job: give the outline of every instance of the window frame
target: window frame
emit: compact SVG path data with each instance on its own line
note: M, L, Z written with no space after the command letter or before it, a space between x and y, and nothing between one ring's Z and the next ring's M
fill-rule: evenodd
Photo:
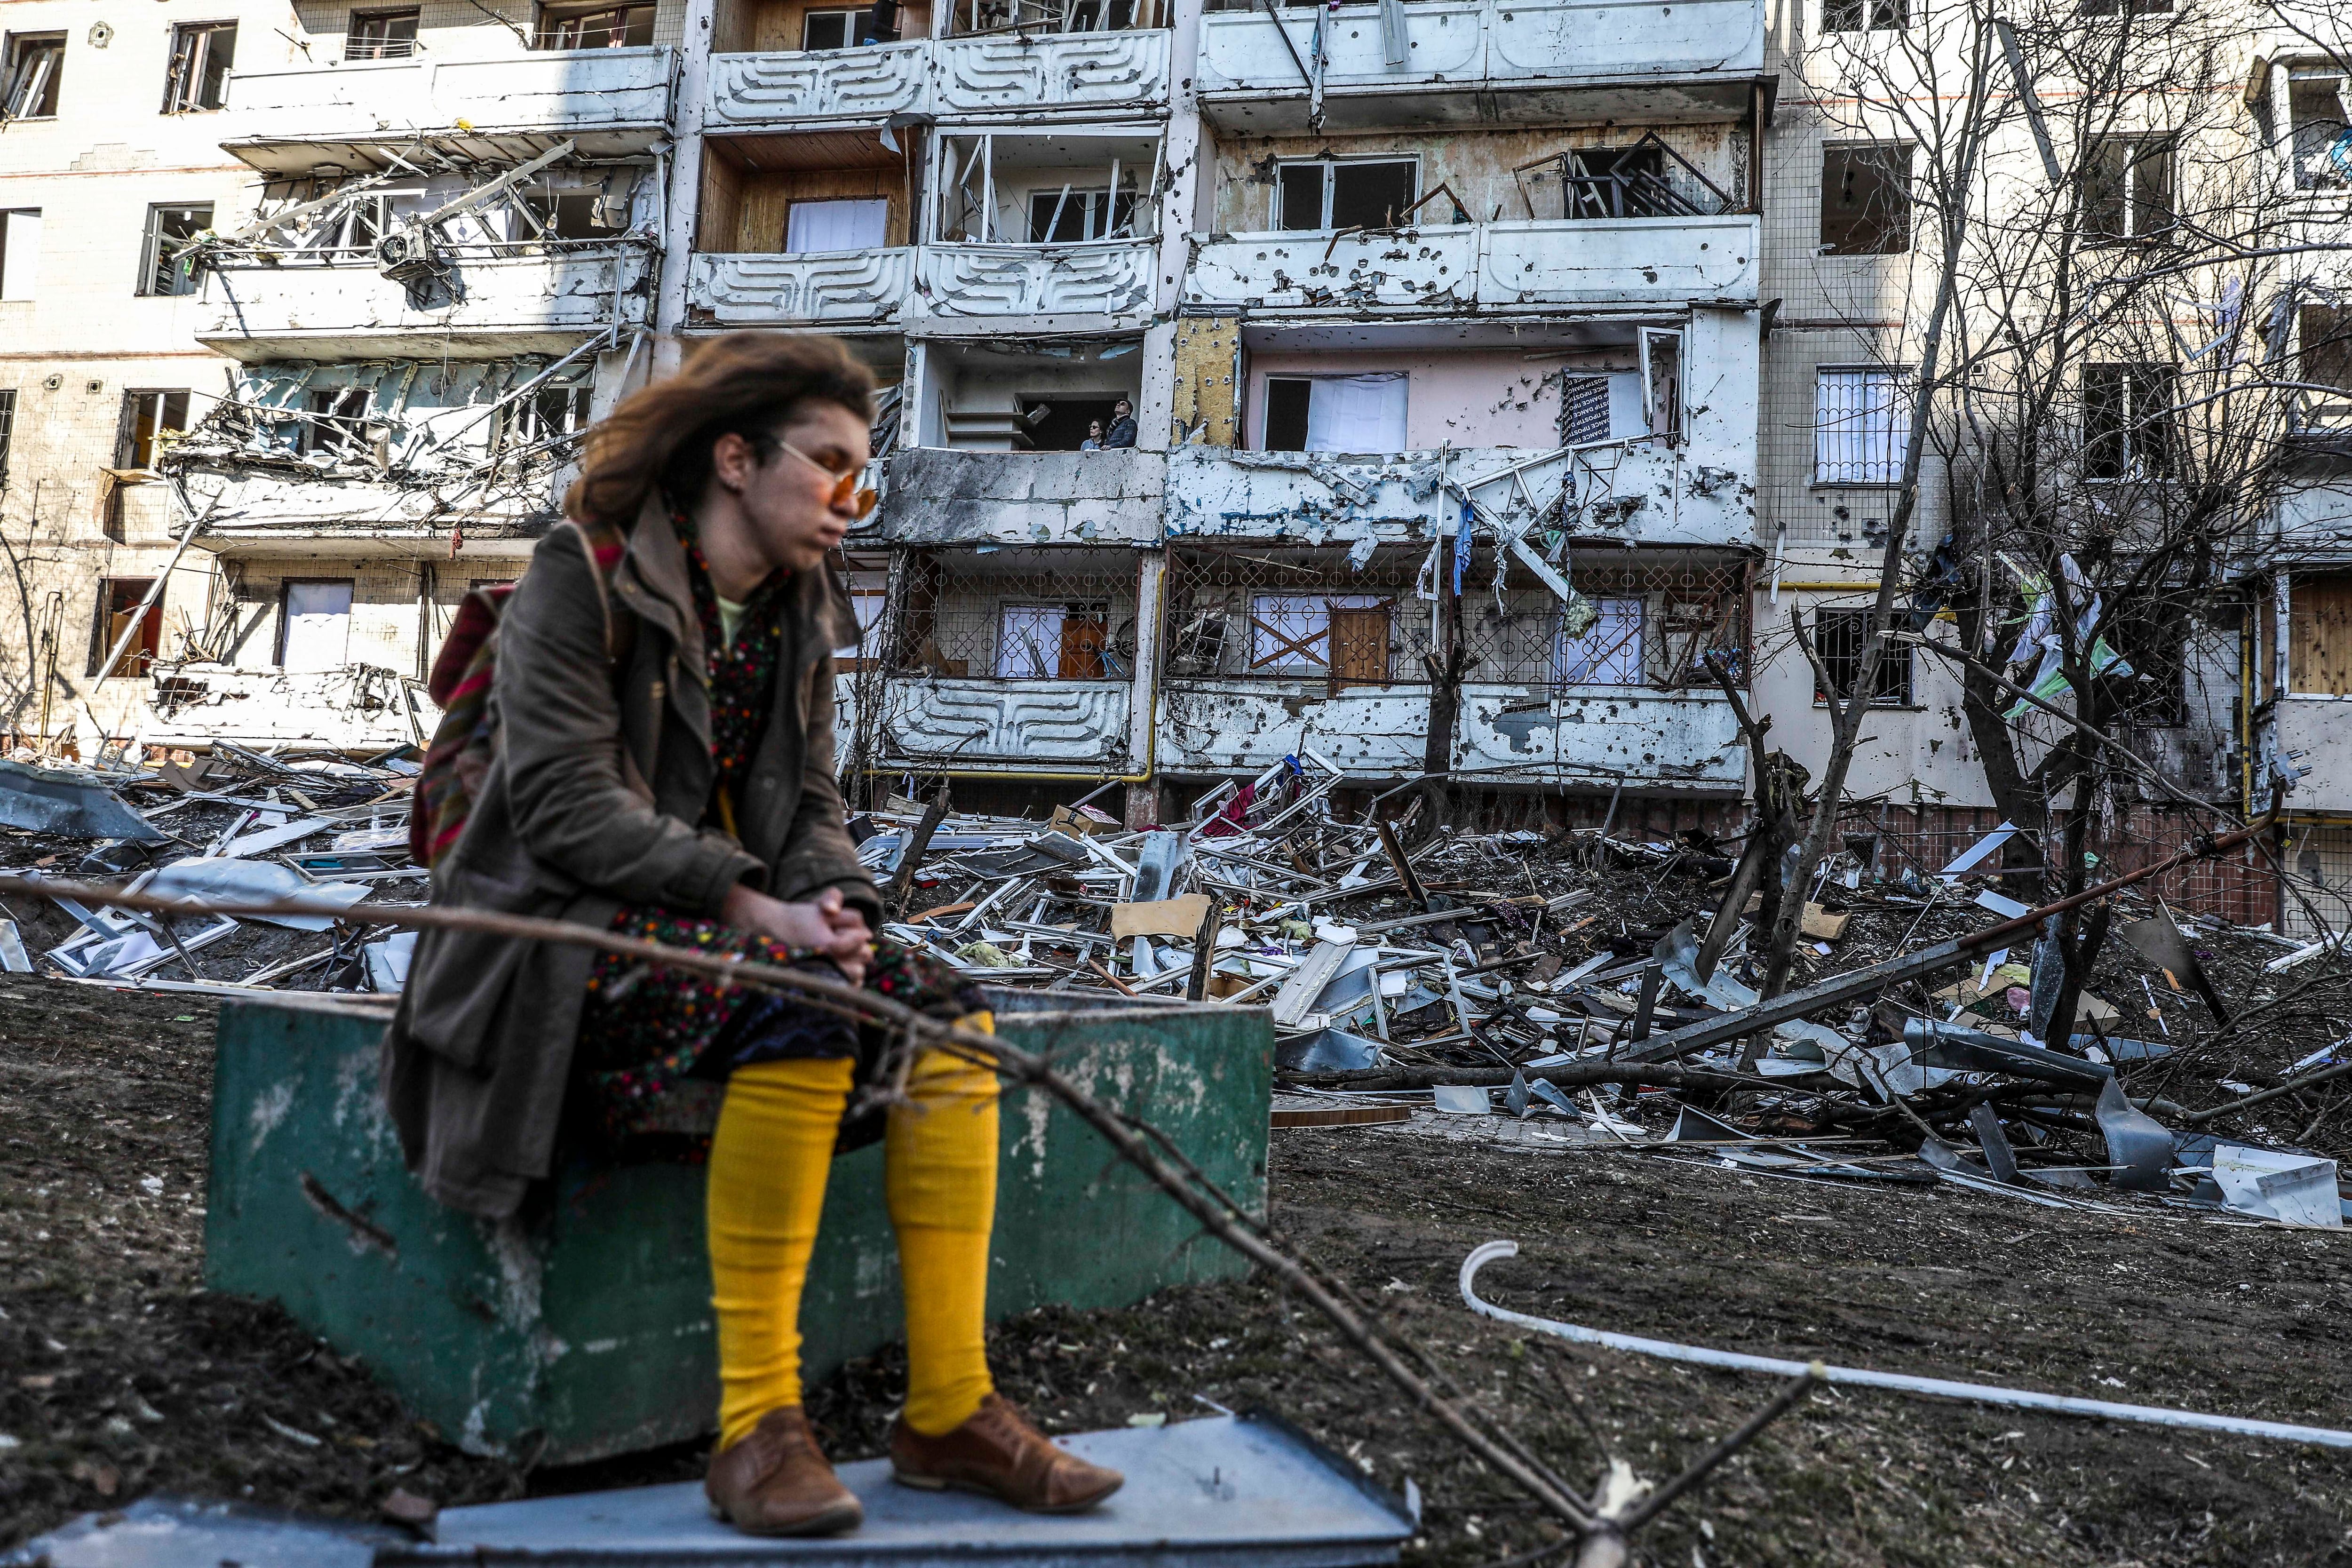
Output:
M152 472L153 461L164 444L162 438L164 433L184 434L188 427L191 392L186 388L123 388L113 468L119 472ZM147 462L138 461L142 441L139 429L142 414L149 399L155 400L155 426L144 438ZM168 425L163 422L172 415L173 398L178 400L179 425Z
M657 23L656 7L650 0L541 0L534 19L530 48L535 52L572 52L619 47L649 47ZM622 26L617 40L612 26L605 26L604 42L584 42L589 29L584 26L592 19L609 16L622 18ZM647 41L643 45L632 45L626 40L635 25L627 19L632 14L643 12ZM560 41L567 26L575 28L579 36L570 42Z
M1876 610L1817 605L1813 609L1812 644L1822 668L1836 679L1839 662L1847 665L1846 680L1850 688L1858 677L1866 635ZM1918 710L1915 646L1890 635L1877 670L1879 690L1870 701L1872 709ZM1825 626L1833 618L1841 627L1850 628L1852 647L1832 651ZM1828 696L1817 673L1813 679L1812 707L1827 709ZM1850 690L1838 692L1840 701L1850 700L1853 694ZM1900 674L1890 694L1889 672Z
M2168 132L2120 133L2093 139L2092 156L2103 159L2113 150L2121 150L2121 164L2111 195L2121 226L2109 228L2101 224L2094 213L2107 205L2110 194L2105 187L2108 172L2100 167L2094 175L2102 188L2095 195L2090 179L2086 179L2080 193L2081 230L2087 244L2098 247L2161 243L2177 232L2178 139ZM2152 228L2142 229L2142 170L2152 163L2160 164L2162 191L2159 225Z
M1916 144L1905 141L1824 141L1819 179L1821 205L1817 254L1823 257L1861 257L1908 255L1916 249L1916 203L1911 194L1917 155ZM1853 168L1864 167L1874 153L1889 174L1889 185L1900 193L1902 205L1899 221L1899 242L1874 247L1851 247L1830 239L1832 214L1832 160L1848 159L1849 180ZM1880 233L1893 235L1897 231L1894 219L1874 220L1865 216L1854 218L1845 230L1849 238L1869 223L1876 223ZM1896 155L1901 159L1900 180L1894 179Z
M114 615L133 609L155 585L156 578L101 576L97 582L90 644L84 679L95 679L118 632L113 625ZM161 656L164 595L159 594L141 619L141 630L109 675L107 679L144 678ZM116 589L136 589L121 611L116 611Z
M191 269L184 270L175 263L171 265L172 279L166 280L162 273L168 261L162 249L166 237L163 232L163 215L204 213L204 220L198 231L211 228L217 208L214 201L149 204L142 233L141 269L134 292L138 298L185 298L200 292L202 279ZM172 281L184 281L185 287L167 286Z
M173 23L162 114L217 112L225 107L229 75L233 70L238 22L232 19ZM227 38L229 58L221 64L213 102L203 101L202 85L215 52L214 38L224 32ZM194 70L185 69L191 55L198 63ZM190 92L189 82L197 83L197 91Z
M351 624L355 618L358 602L356 576L291 576L278 579L277 636L273 667L284 672L289 669L286 659L289 649L293 617L292 605L293 589L298 586L324 585L341 585L350 589L350 597L342 613L346 623L346 655Z
M1585 636L1571 640L1567 635L1565 610L1554 613L1551 643L1551 672L1555 686L1622 688L1649 686L1648 663L1650 633L1647 595L1612 594L1588 596L1587 602L1595 607L1595 618ZM1570 678L1570 643L1580 643L1601 629L1611 617L1606 607L1632 605L1630 634L1622 633L1626 618L1622 609L1616 617L1622 631L1618 639L1584 662L1581 678ZM1600 679L1598 675L1612 666L1625 679ZM1622 661L1630 645L1631 667L1627 671Z
M17 405L17 390L10 387L0 389L0 488L5 488L7 480Z
M871 24L872 5L849 7L832 6L813 8L803 12L800 52L835 52L857 47L864 29L860 17ZM843 18L843 40L839 45L819 46L809 42L810 24L821 18L831 18L837 16Z
M1900 487L1903 454L1898 424L1904 410L1909 367L1830 363L1814 365L1815 391L1813 416L1814 452L1811 485L1818 489L1888 489ZM1884 478L1825 477L1822 448L1831 433L1824 418L1822 396L1828 376L1858 375L1869 379L1885 378L1894 393L1884 406L1889 421L1886 433L1890 447L1885 457Z
M1101 680L1125 679L1114 673L1109 644L1112 626L1110 601L1027 597L1010 597L998 600L989 678L1000 680ZM1045 667L1043 656L1048 651L1031 643L1019 651L1039 656L1029 671L1008 670L1010 645L1007 637L1017 616L1024 612L1053 612L1055 638L1050 668ZM1062 674L1063 663L1068 652L1068 627L1073 620L1100 627L1100 637L1094 647L1097 673Z
M2149 424L2141 410L2147 390L2159 381L2168 387L2163 402L2168 414L2177 399L2179 367L2157 362L2099 362L2084 364L2077 374L2077 398L2081 410L2079 443L2083 457L2082 483L2105 484L2158 481L2170 479L2177 465L2178 429L2169 418L2154 433L2156 461L2147 463L2139 448L2142 429ZM2094 429L2092 378L2112 379L2122 395L2122 416L2112 429ZM2100 447L2109 442L2119 444L2119 452L2112 464L2096 455Z
M1423 156L1418 153L1408 153L1278 159L1270 198L1269 231L1287 233L1330 233L1336 195L1336 171L1342 166L1403 164L1412 169L1412 211L1430 194L1423 187ZM1288 169L1312 167L1319 169L1321 185L1318 226L1313 229L1290 229L1282 223L1284 206L1283 180ZM1401 224L1412 222L1409 216L1397 221Z
M1821 31L1823 35L1906 30L1910 25L1908 0L1823 0L1821 9Z
M58 118L61 104L61 88L68 34L63 30L41 30L0 34L0 121L14 120L47 120ZM47 109L26 113L15 113L10 105L19 98L20 76L30 68L26 59L31 50L54 44L53 64L43 79L38 100Z
M354 10L347 19L342 58L343 63L366 62L412 58L421 51L421 5L410 5ZM368 24L398 23L404 21L409 24L406 37L362 37L362 27Z

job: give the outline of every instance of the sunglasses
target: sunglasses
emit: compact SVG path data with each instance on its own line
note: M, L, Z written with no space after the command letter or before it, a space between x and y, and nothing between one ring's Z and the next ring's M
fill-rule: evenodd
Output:
M839 472L813 458L791 443L779 437L770 437L773 444L826 475L835 481L827 499L827 506L838 507L845 503L855 504L854 517L861 520L870 514L878 501L878 492L871 488L861 488L858 483L862 469Z

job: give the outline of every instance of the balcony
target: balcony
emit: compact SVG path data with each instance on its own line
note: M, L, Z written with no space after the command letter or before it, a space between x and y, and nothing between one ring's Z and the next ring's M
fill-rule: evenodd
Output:
M708 123L713 132L790 132L882 124L896 114L925 114L961 122L1048 113L1066 118L1097 109L1121 116L1162 113L1169 104L1170 32L1153 29L1113 32L1001 36L923 40L865 48L718 55L712 61Z
M866 251L810 255L698 254L693 258L688 280L688 307L719 324L730 326L812 326L836 329L897 323L908 299L915 274L915 249L899 247Z
M888 459L886 500L880 513L882 535L898 544L1153 545L1160 538L1161 500L1168 472L1167 453L1133 448L1092 452L983 452L919 447L901 449Z
M882 726L884 757L887 762L1003 768L1029 772L1124 770L1129 764L1131 686L1127 680L1042 679L1021 681L912 675L894 677L887 683Z
M1169 453L1164 527L1169 539L1247 540L1314 545L1368 538L1381 545L1432 538L1457 518L1464 493L1503 524L1531 522L1538 514L1558 515L1578 545L1741 548L1754 542L1752 476L1706 467L1661 439L1635 439L1543 453L1514 448L1478 448L1378 456L1248 451L1188 447ZM1566 506L1553 513L1565 490Z
M407 288L365 265L240 267L207 274L205 297L215 313L195 337L215 351L249 363L289 359L331 361L425 353L473 359L526 353L565 354L601 331L646 322L655 262L646 247L632 244L546 254L451 256L454 282L419 304Z
M1466 122L1536 122L1566 119L1648 121L1743 115L1750 110L1750 84L1764 79L1764 9L1759 0L1683 0L1677 4L1527 4L1520 0L1414 0L1404 6L1410 48L1408 63L1391 69L1386 63L1377 5L1341 5L1326 18L1322 95L1325 131ZM1202 15L1197 80L1202 116L1220 127L1255 135L1306 131L1311 95L1300 64L1311 59L1315 12L1301 5L1285 9L1280 26L1263 9L1221 10Z
M1349 233L1283 232L1199 237L1183 291L1186 304L1235 307L1264 315L1414 318L1532 313L1569 306L1755 304L1758 293L1759 219L1751 215L1713 216L1516 221Z
M258 170L279 174L306 174L320 163L346 162L354 149L381 147L394 151L426 137L457 156L486 161L520 161L572 138L581 157L618 157L646 153L667 131L676 51L665 47L522 53L499 59L441 61L420 58L233 74L226 104L239 132L223 143L226 150Z
M1612 784L1737 791L1745 784L1745 753L1727 700L1718 694L1470 683L1464 687L1461 723L1452 766L1473 773L1490 770L1496 782ZM1423 772L1428 714L1428 688L1419 685L1354 687L1334 695L1327 680L1173 679L1165 686L1157 767L1172 773L1255 773L1310 747L1352 775L1371 779L1407 779Z
M917 290L933 329L952 331L958 322L990 331L1007 318L1066 318L1070 320L1035 321L1040 331L1066 326L1142 328L1151 314L1159 246L1156 237L1052 244L944 243L922 247L916 262Z

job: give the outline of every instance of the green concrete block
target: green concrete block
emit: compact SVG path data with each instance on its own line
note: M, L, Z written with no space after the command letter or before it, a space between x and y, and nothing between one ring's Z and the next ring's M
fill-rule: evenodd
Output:
M526 1214L497 1226L440 1207L408 1177L377 1090L383 1011L331 997L224 1004L217 1030L205 1272L212 1289L274 1300L342 1353L359 1357L419 1415L469 1450L565 1464L694 1437L713 1430L717 1394L700 1168L666 1163L608 1168L575 1161ZM1127 1305L1171 1284L1234 1277L1246 1268L1072 1113L1043 1094L1017 1089L1004 1098L1000 1188L989 1292L991 1320L1055 1302L1079 1309ZM1274 1048L1264 1008L1091 1006L1076 998L1002 993L998 1027L1010 1044L1053 1054L1065 1074L1108 1102L1153 1121L1235 1199L1262 1213ZM876 1145L835 1161L803 1316L805 1369L813 1379L904 1336L896 1253L883 1197L881 1149Z

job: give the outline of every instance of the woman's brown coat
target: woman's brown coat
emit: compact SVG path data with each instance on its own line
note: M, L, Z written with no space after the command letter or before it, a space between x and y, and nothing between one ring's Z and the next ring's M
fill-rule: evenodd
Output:
M541 542L500 618L489 711L499 742L464 831L433 872L433 902L606 926L622 904L656 904L681 915L712 917L739 880L790 900L836 886L877 925L880 901L848 838L835 773L832 648L856 641L856 621L829 570L802 573L793 584L772 706L735 813L740 841L701 823L713 784L705 642L683 549L662 511L646 507L609 580L609 608L581 529L562 523ZM550 1174L593 950L457 931L429 931L420 939L383 1050L383 1084L410 1166L430 1194L451 1206L493 1218L513 1214L531 1182Z

